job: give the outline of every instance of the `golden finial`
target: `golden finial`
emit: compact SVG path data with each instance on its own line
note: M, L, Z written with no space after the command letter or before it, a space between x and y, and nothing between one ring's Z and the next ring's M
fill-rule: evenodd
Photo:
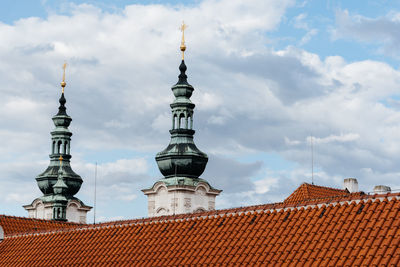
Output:
M60 167L62 164L63 158L61 154L59 158L60 163Z
M63 67L63 76L61 84L62 89L62 93L64 93L64 89L66 85L65 78L65 73L67 65L66 61L65 64L64 62L62 69Z
M180 26L180 30L182 31L182 39L180 49L182 52L182 60L184 60L184 53L186 49L185 41L184 37L184 33L185 29L189 26L185 24L183 20L181 27Z

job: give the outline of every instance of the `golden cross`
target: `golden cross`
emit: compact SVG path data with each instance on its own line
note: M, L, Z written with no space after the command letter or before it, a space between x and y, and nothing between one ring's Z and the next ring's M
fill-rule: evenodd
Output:
M184 37L184 33L185 29L189 26L185 24L183 20L181 27L180 26L180 30L182 31L182 39L180 49L182 52L182 60L184 60L184 53L186 49L185 41Z
M189 26L185 24L183 20L181 27L180 26L180 30L184 33L185 29Z
M67 65L66 61L65 64L64 62L62 69L63 67L63 75L61 84L62 88L62 93L64 93L64 89L66 85L65 78L65 73Z
M59 158L60 163L60 167L62 164L63 158L61 154Z

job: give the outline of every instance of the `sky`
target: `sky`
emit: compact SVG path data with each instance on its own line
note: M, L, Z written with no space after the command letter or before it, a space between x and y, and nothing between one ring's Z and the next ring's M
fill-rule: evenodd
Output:
M286 0L122 1L6 0L1 3L0 18L0 214L28 216L22 207L41 195L34 178L48 166L51 143L50 131L54 129L51 117L57 113L63 62L68 61L65 92L67 112L72 118L71 167L85 180L77 196L88 205L94 204L94 175L97 162L97 220L113 220L147 217L147 199L140 190L151 187L162 176L153 157L168 145L170 138L172 93L170 89L178 80L180 57L180 25L183 19L189 27L185 33L187 49L185 58L188 80L195 90L191 99L196 105L194 116L195 141L199 149L209 154L209 162L202 178L207 179L211 185L224 191L215 201L218 209L282 201L304 182L320 185L341 188L344 178L353 177L358 178L360 190L369 193L377 185L388 185L394 190L400 190L400 1L348 1ZM92 222L93 212L89 212L87 221ZM311 140L313 144L313 166Z

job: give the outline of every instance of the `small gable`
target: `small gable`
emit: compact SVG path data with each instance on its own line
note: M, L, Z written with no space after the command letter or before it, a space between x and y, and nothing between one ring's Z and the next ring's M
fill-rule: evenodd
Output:
M347 196L351 194L347 190L343 189L339 189L328 187L313 185L314 184L303 183L287 198L284 201L284 203L289 204L300 204L300 203L312 200L343 196Z

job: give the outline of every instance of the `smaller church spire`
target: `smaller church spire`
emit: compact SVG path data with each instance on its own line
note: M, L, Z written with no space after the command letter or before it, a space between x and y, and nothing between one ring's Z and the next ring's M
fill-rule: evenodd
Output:
M58 173L58 178L56 183L53 187L54 194L53 213L53 220L66 221L66 215L67 203L68 201L65 195L69 187L65 184L64 179L63 171L62 166L63 158L60 154L59 161L60 163Z
M61 85L61 96L59 100L60 104L57 114L52 117L55 128L51 132L51 145L50 164L44 171L35 178L39 188L44 195L37 198L30 204L23 207L29 212L29 216L34 218L47 219L66 221L68 212L68 220L85 223L87 213L92 208L86 205L80 200L73 196L78 193L83 182L82 178L72 170L70 163L71 157L71 139L72 133L68 128L72 119L66 112L66 100L64 96L64 90L66 86L66 69L67 65L65 62L62 67L63 71Z
M63 167L63 158L60 154L59 160L60 164L58 172L58 178L56 183L53 187L53 188L55 195L60 195L64 196L68 188L64 181L63 172L62 165Z
M52 141L50 159L51 159L49 167L42 173L36 177L40 189L46 197L54 194L53 187L57 181L57 175L59 167L58 161L61 154L63 158L63 174L65 182L68 187L68 191L67 195L69 199L75 195L79 190L83 181L81 177L72 170L70 164L71 155L70 151L72 134L68 128L72 120L72 119L66 112L66 108L65 106L66 100L64 96L64 89L66 85L65 77L66 63L63 63L63 72L61 85L62 89L61 96L59 100L60 104L57 114L52 118L55 128L51 133L52 137ZM49 199L45 200L49 202Z

